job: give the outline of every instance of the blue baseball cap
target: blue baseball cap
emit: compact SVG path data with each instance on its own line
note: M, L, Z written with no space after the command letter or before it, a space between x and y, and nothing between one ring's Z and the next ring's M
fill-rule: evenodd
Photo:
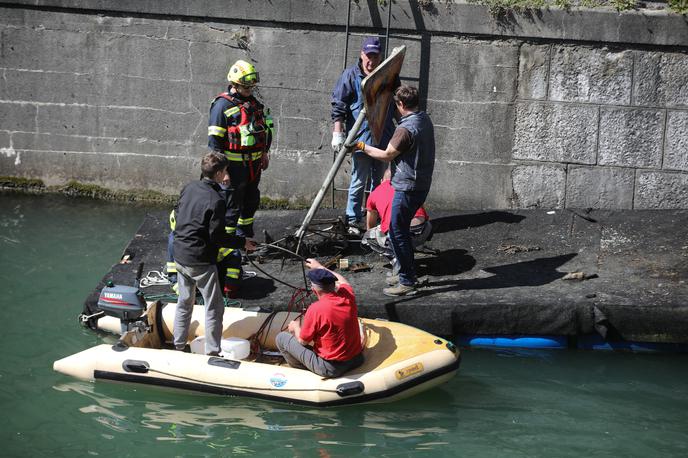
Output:
M332 273L325 269L314 269L307 272L307 277L310 279L311 283L317 286L325 286L333 284L336 282L336 277Z
M376 37L368 37L364 39L361 47L361 51L366 54L372 53L381 54L381 49L380 40Z

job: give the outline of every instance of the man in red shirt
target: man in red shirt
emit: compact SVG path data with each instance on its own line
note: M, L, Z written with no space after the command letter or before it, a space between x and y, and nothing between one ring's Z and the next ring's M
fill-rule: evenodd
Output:
M383 180L369 195L366 206L367 210L366 219L367 231L361 241L373 250L389 258L394 267L398 267L394 261L394 256L387 237L389 231L392 202L395 191L391 184L391 169L387 168L383 176ZM420 247L428 238L432 230L432 226L427 213L422 205L417 211L412 219L410 228L412 245L414 249ZM393 273L397 273L395 268Z
M338 377L344 373L361 365L364 361L362 353L363 347L359 327L355 297L351 286L344 277L325 268L316 259L306 259L306 266L310 269L307 275L318 300L309 306L301 323L299 319L289 322L288 331L277 334L276 343L278 348L291 367L303 367L323 377L330 378ZM312 345L312 349L306 346Z

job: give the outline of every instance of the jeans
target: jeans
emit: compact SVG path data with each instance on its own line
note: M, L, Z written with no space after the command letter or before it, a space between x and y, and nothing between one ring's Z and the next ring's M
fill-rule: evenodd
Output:
M392 201L392 205L388 237L399 266L399 280L401 284L410 286L415 284L417 280L415 272L414 262L413 245L410 230L410 224L416 212L424 202L428 194L429 190L423 190L421 191L395 191L394 197Z
M200 291L205 304L205 353L219 352L222 333L224 309L224 304L216 265L183 266L177 262L179 294L173 328L174 344L176 349L183 349L187 342L197 287Z
M371 176L371 190L380 183L386 164L374 159L360 151L355 151L352 155L351 179L348 194L346 213L347 222L358 222L362 221L362 213L361 208L363 203L364 187L369 176Z

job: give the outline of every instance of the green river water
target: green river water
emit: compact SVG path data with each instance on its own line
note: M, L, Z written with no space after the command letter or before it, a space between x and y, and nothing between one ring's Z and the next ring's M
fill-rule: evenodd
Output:
M414 456L451 457L631 457L688 456L688 356L574 351L517 351L463 350L463 361L458 376L444 386L397 403L325 409L317 409L238 398L228 398L129 385L83 382L52 372L53 361L106 340L76 323L84 299L118 257L147 212L145 207L60 197L0 194L0 317L4 326L0 359L0 456L54 457L107 456L277 456L292 457L362 456L383 457Z

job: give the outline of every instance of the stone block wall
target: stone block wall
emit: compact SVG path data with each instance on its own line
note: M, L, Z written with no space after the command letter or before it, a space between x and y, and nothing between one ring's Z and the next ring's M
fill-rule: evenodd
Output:
M521 164L515 166L514 191L519 206L543 206L536 196L554 193L562 199L555 204L567 207L620 209L675 208L686 204L687 184L688 131L685 121L688 117L688 55L682 51L659 51L573 44L524 45L520 48L519 85L514 136L514 162ZM532 176L551 163L559 164L564 170L564 178L555 183L552 179L532 180ZM529 174L519 170L524 168L537 170Z
M225 87L226 68L239 57L253 61L261 73L259 96L271 110L277 126L270 168L262 177L262 195L304 203L312 200L332 163L329 97L344 60L347 1L256 0L245 2L219 0L148 2L128 0L0 0L0 175L43 179L49 185L74 180L115 189L151 189L175 195L186 181L197 178L198 160L205 151L209 101ZM401 80L420 87L423 105L436 125L437 160L429 207L454 209L591 207L598 208L688 208L688 25L680 15L546 10L536 16L518 16L498 22L482 7L464 3L398 0L391 5L394 33L389 46L408 46ZM351 21L357 32L380 32L387 16L387 6L372 2L353 2ZM351 38L347 65L354 63L361 37ZM345 188L350 164L345 163L335 182Z

